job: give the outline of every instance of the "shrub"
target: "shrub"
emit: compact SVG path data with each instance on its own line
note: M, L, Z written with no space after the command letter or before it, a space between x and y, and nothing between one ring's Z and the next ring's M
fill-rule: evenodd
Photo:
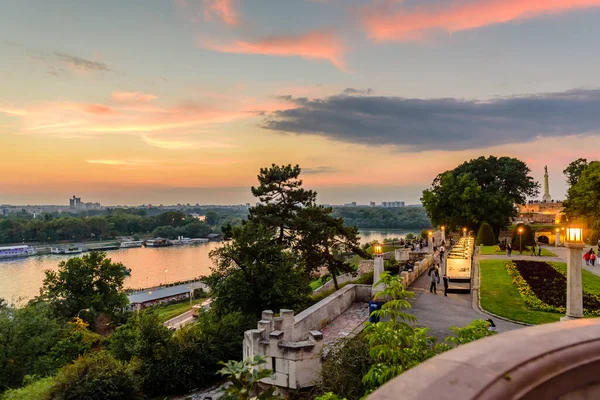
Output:
M224 363L220 363L224 367L218 373L227 378L231 384L225 387L221 391L222 394L220 398L224 400L284 400L282 396L274 394L276 387L272 386L266 389L262 389L260 380L272 376L273 370L259 367L267 362L264 357L257 355L252 359L248 359L239 362L231 361Z
M320 392L332 392L349 400L359 399L364 396L366 389L362 381L362 377L366 374L374 363L373 359L369 356L369 344L363 334L356 337L342 340L334 346L323 364L321 373L322 379L319 389Z
M51 390L54 385L54 377L48 377L46 378L35 381L24 387L19 389L14 389L6 391L1 398L4 400L29 400L33 399L38 400L49 400Z
M480 245L482 244L486 246L492 246L497 244L495 236L491 226L486 222L485 222L480 225L478 233L476 237L475 245Z
M512 240L511 244L514 251L520 251L525 250L525 247L535 245L535 238L530 226L525 224L518 224L515 228L513 232ZM520 238L519 231L521 227L523 231ZM521 244L522 245L522 249L518 246Z
M94 354L81 357L74 363L60 370L55 379L55 384L50 392L50 398L54 400L79 399L99 400L104 399L141 399L142 397L139 385L139 380L134 376L133 371L128 365L115 359L110 353L103 351Z

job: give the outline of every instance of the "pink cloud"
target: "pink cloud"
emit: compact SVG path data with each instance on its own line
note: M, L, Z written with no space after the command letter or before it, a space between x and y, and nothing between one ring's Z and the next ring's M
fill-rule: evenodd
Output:
M408 10L399 9L393 5L401 2L393 0L381 0L374 3L362 9L362 22L370 37L376 40L415 40L423 38L427 33L433 30L444 30L450 32L464 31L520 19L527 19L546 14L554 14L582 8L600 7L600 0L479 0L455 3L444 7L419 7Z
M220 20L225 24L234 26L239 24L239 19L235 11L231 0L204 0L204 15L206 20L210 21L215 18Z
M154 95L150 94L146 94L138 92L112 92L112 99L119 102L148 102L157 99L158 97Z
M297 36L274 36L253 42L245 41L238 41L228 44L222 44L204 41L200 44L212 50L226 53L249 54L255 54L279 56L297 56L308 59L317 59L326 60L330 62L339 69L344 70L344 63L343 59L346 49L340 40L334 35L330 33L322 31L314 31L303 35Z

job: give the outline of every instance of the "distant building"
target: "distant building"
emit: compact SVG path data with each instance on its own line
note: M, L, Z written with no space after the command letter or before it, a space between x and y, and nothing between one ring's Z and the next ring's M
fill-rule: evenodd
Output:
M406 206L404 201L392 201L390 202L382 202L382 207L387 208L398 208Z
M81 198L74 195L73 196L70 200L69 198L69 207L73 209L79 209L81 206Z
M376 205L376 203L372 201L371 200L370 205L371 207L375 207Z
M530 200L527 204L519 205L517 207L519 212L515 222L540 223L546 223L550 224L555 223L560 220L563 212L563 202L561 201L552 200L549 192L548 175L547 167L545 167L544 182L544 194L541 201L539 200Z
M4 217L8 216L9 212L9 209L7 208L3 208L2 211L3 216L6 216Z

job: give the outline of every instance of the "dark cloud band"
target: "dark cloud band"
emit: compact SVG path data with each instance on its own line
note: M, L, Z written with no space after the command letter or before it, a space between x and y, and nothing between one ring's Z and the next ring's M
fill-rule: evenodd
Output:
M453 150L479 148L505 144L531 141L540 136L554 137L558 136L595 133L600 131L600 89L589 90L579 89L564 92L528 95L495 99L486 101L466 100L452 98L436 99L411 99L396 97L337 95L323 99L291 98L298 108L273 112L266 116L262 128L289 133L317 135L340 141L376 145L393 145L412 150Z

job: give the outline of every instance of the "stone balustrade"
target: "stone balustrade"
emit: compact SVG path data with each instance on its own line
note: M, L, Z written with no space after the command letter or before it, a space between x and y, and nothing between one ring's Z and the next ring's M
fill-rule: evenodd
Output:
M518 399L527 400L550 399L571 400L600 398L600 319L582 319L541 325L508 332L467 344L437 356L404 373L391 381L369 396L369 400L389 400L394 399L413 400L422 399L453 400Z

